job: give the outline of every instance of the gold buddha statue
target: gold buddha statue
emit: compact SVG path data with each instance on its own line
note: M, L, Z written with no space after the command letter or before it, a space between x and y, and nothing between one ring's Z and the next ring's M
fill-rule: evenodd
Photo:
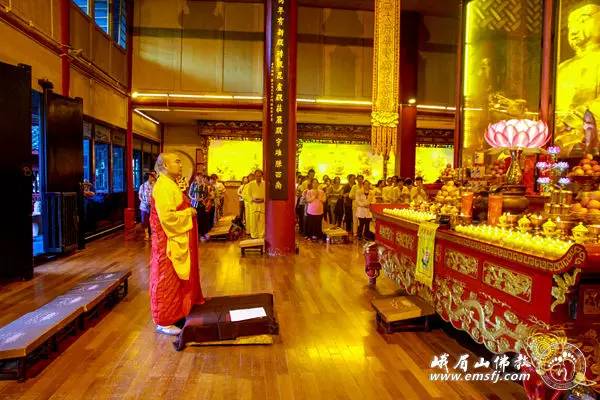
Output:
M598 153L598 137L590 137L590 120L595 125L595 121L600 117L600 0L587 0L577 4L568 15L568 43L575 52L574 56L560 63L558 67L556 102L556 142L563 150L563 155L578 152ZM594 125L593 134L598 136Z

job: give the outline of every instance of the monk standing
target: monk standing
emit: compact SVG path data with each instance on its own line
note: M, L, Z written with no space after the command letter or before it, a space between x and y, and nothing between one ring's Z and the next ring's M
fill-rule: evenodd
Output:
M174 325L186 317L194 304L202 304L204 300L200 286L198 262L198 246L196 212L191 206L188 198L181 190L177 183L183 173L181 161L176 154L164 153L159 155L155 168L159 176L154 186L152 195L150 220L152 231L152 253L150 277L150 296L152 317L156 325L157 332L169 335L178 335L181 329Z
M264 238L265 234L265 184L263 180L263 172L260 170L255 170L255 179L248 184L248 196L251 204L250 211L250 218L252 222L250 226L250 232L252 239Z

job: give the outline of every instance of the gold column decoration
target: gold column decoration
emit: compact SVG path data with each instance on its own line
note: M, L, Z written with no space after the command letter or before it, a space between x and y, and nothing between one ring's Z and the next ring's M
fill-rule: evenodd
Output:
M395 146L399 116L398 112L399 100L399 60L400 38L400 0L375 0L375 21L373 67L373 92L371 121L372 125L372 136L371 143L375 153L387 156Z

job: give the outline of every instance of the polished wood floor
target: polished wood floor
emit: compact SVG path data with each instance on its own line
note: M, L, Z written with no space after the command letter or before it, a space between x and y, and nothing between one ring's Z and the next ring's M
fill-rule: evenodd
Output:
M125 241L122 233L91 243L85 251L38 267L32 281L0 285L0 326L37 307L70 288L81 279L92 273L129 268L133 271L128 297L80 337L37 375L23 383L0 381L0 399L214 399L233 400L256 399L307 400L328 399L525 399L523 389L515 383L435 383L428 380L429 364L433 356L448 351L453 361L467 350L441 330L425 333L404 333L381 335L376 332L370 301L373 297L393 293L395 288L387 279L381 277L376 288L367 287L360 248L357 244L329 246L302 241L300 255L274 259L251 256L241 259L236 245L228 242L205 243L200 245L202 286L207 296L238 294L265 291L274 293L282 333L273 346L219 347L195 347L178 353L173 350L171 338L155 334L149 314L147 287L149 245L142 241Z

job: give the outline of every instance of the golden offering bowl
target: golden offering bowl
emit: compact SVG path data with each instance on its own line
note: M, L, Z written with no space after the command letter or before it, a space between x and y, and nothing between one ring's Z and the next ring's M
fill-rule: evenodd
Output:
M543 223L544 221L544 217L542 215L536 214L532 214L529 218L530 221L535 230L539 230L539 228Z
M514 227L516 224L519 218L519 215L515 214L507 214L506 217L507 223L508 223L510 227Z
M563 237L567 236L569 231L574 227L575 223L573 221L557 219L556 224L556 226L560 232Z
M592 237L594 241L598 241L600 234L600 226L599 224L595 224L593 225L589 225L588 227L589 233Z

